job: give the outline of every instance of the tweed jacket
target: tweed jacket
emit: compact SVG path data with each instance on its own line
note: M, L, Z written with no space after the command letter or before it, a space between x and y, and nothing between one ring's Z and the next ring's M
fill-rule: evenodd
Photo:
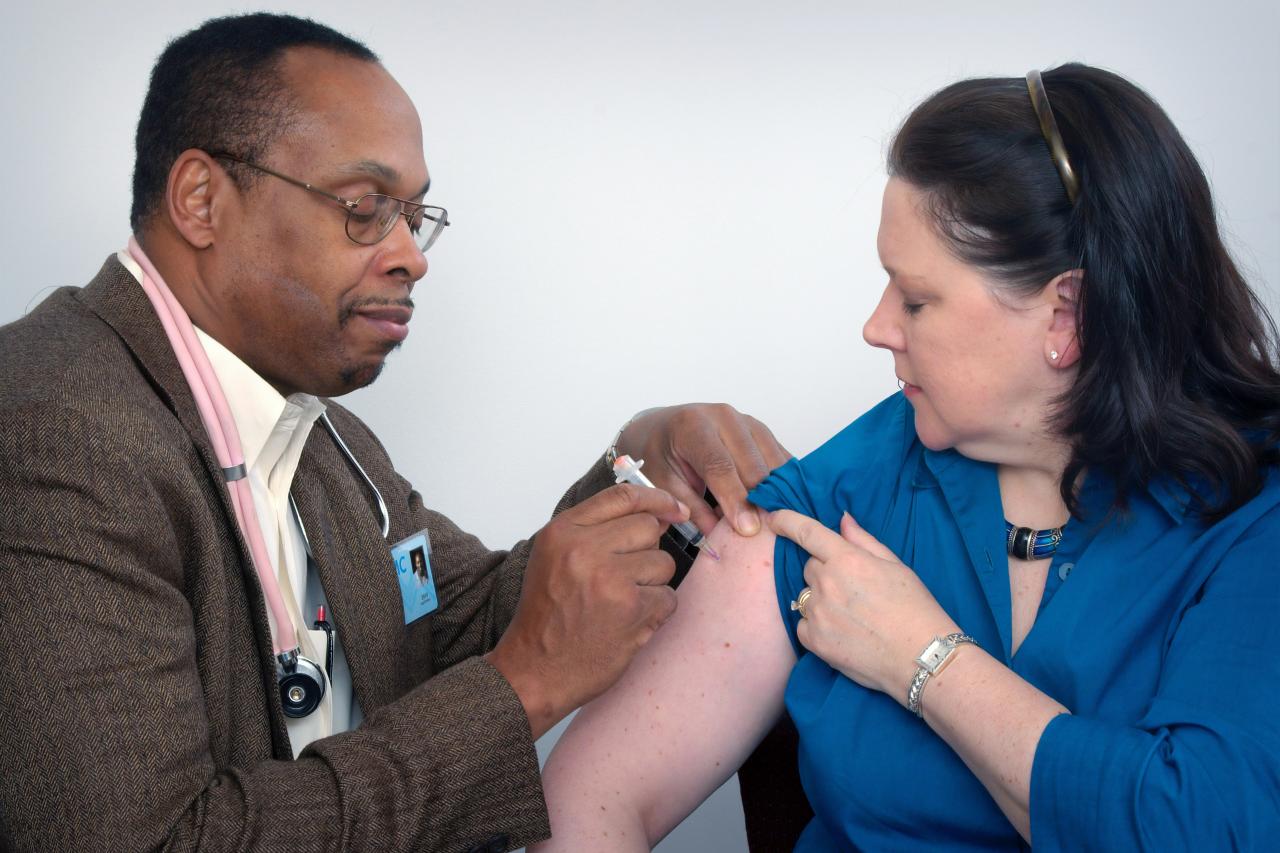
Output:
M353 688L366 717L360 728L314 742L294 761L277 692L265 602L191 392L142 289L113 256L85 289L61 288L25 318L0 329L0 851L247 850L315 851L508 849L548 836L549 828L528 721L509 683L479 655L495 645L518 601L530 541L494 552L424 505L365 424L328 400L329 417L390 506L390 535L382 538L372 496L324 428L311 431L292 488L350 667ZM437 611L406 626L388 544L428 528L440 605ZM597 463L560 503L567 506L611 483L606 465Z

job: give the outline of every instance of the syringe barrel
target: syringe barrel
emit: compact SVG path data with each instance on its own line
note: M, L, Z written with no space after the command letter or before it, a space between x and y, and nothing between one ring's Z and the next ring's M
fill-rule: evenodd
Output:
M634 460L628 455L619 455L612 466L618 483L628 482L646 488L655 488L654 484L639 470L644 464L643 460Z
M690 544L696 546L702 540L703 535L699 529L690 521L672 524L672 528L682 536Z
M619 455L613 464L613 469L618 483L628 482L640 486L648 488L655 488L654 484L641 472L640 468L644 465L644 460L634 460L628 455ZM672 528L682 536L686 541L695 546L702 540L703 536L696 526L690 521L673 524Z

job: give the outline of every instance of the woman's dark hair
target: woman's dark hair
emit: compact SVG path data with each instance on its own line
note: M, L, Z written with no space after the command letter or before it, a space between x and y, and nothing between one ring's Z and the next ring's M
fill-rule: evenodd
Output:
M1116 481L1116 506L1124 508L1129 492L1165 473L1187 488L1209 520L1222 517L1249 500L1262 488L1263 466L1280 462L1280 372L1275 325L1234 264L1219 234L1208 182L1186 143L1161 108L1143 91L1114 73L1072 63L1044 73L1043 81L1081 190L1073 205L1056 169L1023 78L972 79L947 86L916 108L899 129L888 156L888 171L924 192L931 221L958 258L985 271L999 287L1024 296L1038 292L1063 271L1084 270L1076 316L1081 357L1074 386L1059 400L1055 425L1072 442L1073 454L1062 478L1062 496L1077 515L1073 484L1082 470L1103 470Z
M289 129L296 104L278 70L285 49L308 46L319 47L353 58L374 62L378 57L363 44L312 20L279 14L259 13L213 19L170 42L155 64L137 128L131 226L136 233L156 209L164 193L170 169L180 153L190 148L233 153L245 160L258 160L271 144ZM232 179L245 186L255 178L229 168Z

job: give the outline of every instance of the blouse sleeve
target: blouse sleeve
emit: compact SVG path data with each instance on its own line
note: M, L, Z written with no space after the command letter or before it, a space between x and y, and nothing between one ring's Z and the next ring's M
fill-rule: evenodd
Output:
M842 512L848 511L872 534L877 536L892 507L908 450L915 440L914 421L911 406L900 393L885 399L805 458L789 460L750 492L749 499L763 510L790 509L816 519L837 531ZM774 559L775 586L784 625L798 657L806 653L796 635L800 617L789 606L805 585L802 571L810 555L793 542L780 536L776 540Z
M1273 507L1245 530L1204 585L1195 604L1186 610L1167 647L1157 692L1146 715L1135 726L1062 714L1051 721L1041 737L1034 758L1031 783L1031 834L1037 851L1270 849L1280 837L1280 729L1274 716L1280 696L1280 657L1277 653L1277 584L1280 580L1275 544L1280 536L1280 507Z

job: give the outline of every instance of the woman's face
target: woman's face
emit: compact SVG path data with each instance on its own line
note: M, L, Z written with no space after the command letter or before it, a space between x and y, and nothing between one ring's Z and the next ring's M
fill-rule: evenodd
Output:
M1034 297L1016 299L1006 293L999 298L983 273L952 255L923 212L923 194L906 182L893 177L885 189L877 249L889 280L878 306L863 328L866 342L892 351L897 377L906 384L903 391L915 409L916 429L924 445L936 450L953 447L971 458L997 462L1034 461L1035 452L1047 437L1045 414L1053 397L1065 390L1063 371L1053 369L1049 356L1054 312L1053 287Z

